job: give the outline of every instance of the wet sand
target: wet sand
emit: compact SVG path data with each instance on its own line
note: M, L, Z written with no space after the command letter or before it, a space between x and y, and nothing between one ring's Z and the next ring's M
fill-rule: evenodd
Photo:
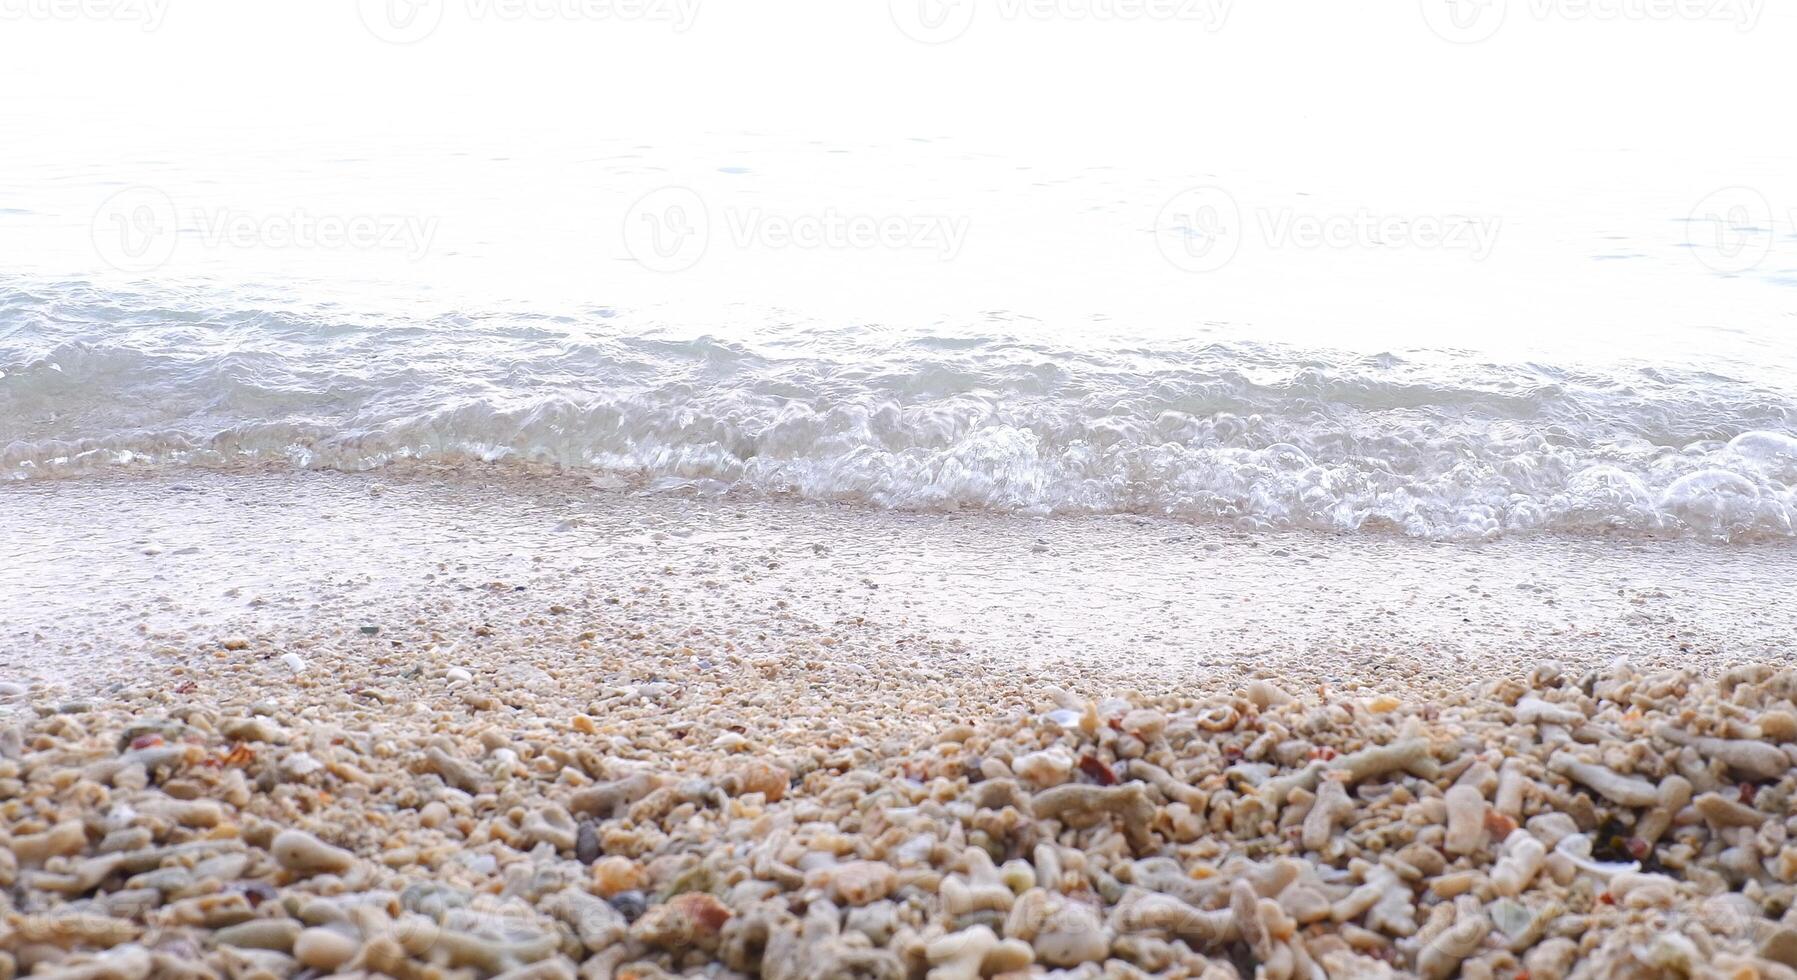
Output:
M1783 543L1725 546L1687 541L1540 537L1461 545L1368 534L1244 533L1148 518L1035 518L987 514L903 514L806 503L630 494L571 478L390 470L371 476L324 473L122 477L0 485L0 678L75 681L232 635L289 634L446 615L507 617L554 605L649 631L729 630L771 647L788 635L835 634L840 643L944 645L1007 669L1061 671L1110 683L1214 684L1253 674L1298 684L1376 682L1424 692L1507 675L1545 656L1583 667L1626 655L1641 663L1709 671L1788 655L1797 615L1787 589L1797 578L1797 548Z

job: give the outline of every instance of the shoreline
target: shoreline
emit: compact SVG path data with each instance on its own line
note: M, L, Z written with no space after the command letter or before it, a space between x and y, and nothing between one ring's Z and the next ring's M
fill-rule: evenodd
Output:
M1064 969L1072 975L1303 976L1723 976L1797 977L1797 856L1787 804L1797 789L1797 670L1744 666L1789 660L1790 612L1776 602L1791 556L1668 543L1602 549L1575 542L1513 541L1478 546L1225 532L1172 523L859 513L812 505L600 495L579 483L448 485L430 478L189 474L178 479L8 487L0 703L0 792L12 903L0 946L16 972L74 976L211 975L565 976L974 977Z
M981 512L915 513L779 500L636 494L596 488L580 476L515 477L498 471L417 469L362 475L327 472L194 472L0 485L0 651L0 680L74 684L232 635L301 635L331 624L516 613L536 606L626 613L651 630L730 624L780 638L853 626L838 642L954 644L1002 669L1029 668L1112 684L1228 684L1259 675L1297 686L1401 683L1417 693L1452 691L1546 657L1583 669L1625 655L1651 668L1692 667L1706 673L1787 655L1797 616L1785 593L1797 576L1797 544L1522 536L1475 544L1295 531L1251 533L1142 516L1042 518Z

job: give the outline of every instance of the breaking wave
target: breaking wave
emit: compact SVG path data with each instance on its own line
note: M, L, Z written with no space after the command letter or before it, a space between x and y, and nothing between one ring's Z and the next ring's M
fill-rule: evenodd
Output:
M107 292L79 282L0 287L0 479L34 479L128 467L266 464L365 471L400 461L525 463L581 470L648 490L744 491L886 507L1070 514L1142 513L1259 529L1378 530L1453 540L1537 530L1655 532L1722 540L1797 536L1797 401L1791 394L1701 370L1504 363L1442 351L1363 356L1248 342L1089 342L1001 316L927 329L757 321L752 330L657 323L643 315L599 308L548 314L512 311L407 316L188 294Z

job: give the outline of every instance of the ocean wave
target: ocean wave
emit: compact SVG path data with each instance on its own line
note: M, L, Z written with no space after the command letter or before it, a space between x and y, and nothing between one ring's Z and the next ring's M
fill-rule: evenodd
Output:
M1096 340L1000 316L926 329L827 326L774 319L697 329L609 309L377 315L247 296L105 291L78 282L0 286L0 479L70 476L124 467L265 464L366 471L402 461L519 463L591 471L648 489L734 490L910 509L981 509L1048 514L1144 513L1244 527L1379 531L1455 540L1543 530L1663 533L1721 540L1797 536L1797 398L1708 370L1499 363L1449 351L1350 354L1255 343Z

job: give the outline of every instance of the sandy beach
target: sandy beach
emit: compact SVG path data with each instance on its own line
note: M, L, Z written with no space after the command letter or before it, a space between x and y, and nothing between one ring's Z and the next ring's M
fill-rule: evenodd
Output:
M1237 533L1173 522L871 512L795 502L639 494L570 477L493 478L420 470L348 475L214 472L5 486L0 728L9 901L0 971L51 976L564 976L975 977L1065 970L1069 976L1792 976L1797 957L1790 805L1797 751L1789 546L1534 537L1454 547L1394 537Z
M0 464L0 980L1797 980L1797 128L1788 123L1797 5L1745 0L1435 0L1382 4L1145 0L272 0L0 0Z

